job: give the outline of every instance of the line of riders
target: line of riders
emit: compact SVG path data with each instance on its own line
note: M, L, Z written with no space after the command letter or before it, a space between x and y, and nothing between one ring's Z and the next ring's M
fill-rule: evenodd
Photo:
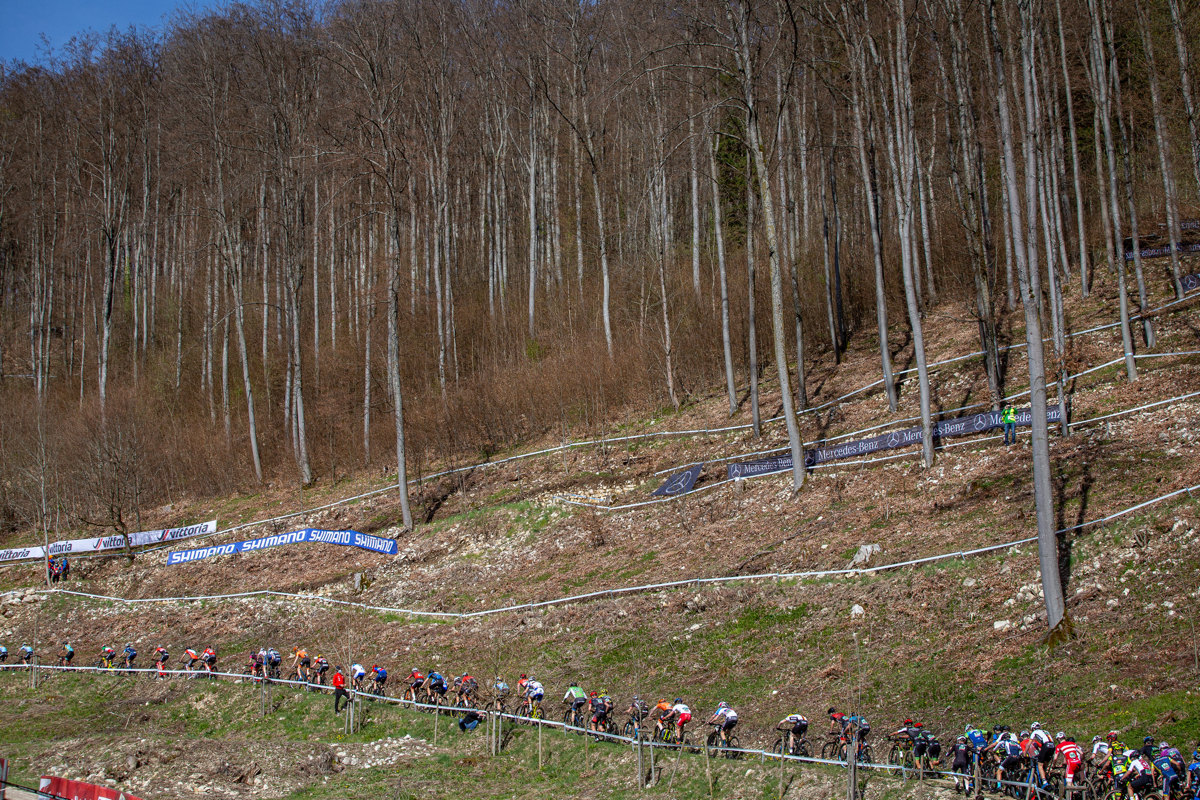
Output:
M1019 798L1031 785L1063 797L1081 793L1103 800L1200 800L1200 747L1195 748L1188 763L1179 749L1146 735L1140 749L1127 748L1116 730L1092 737L1089 752L1062 730L1053 736L1037 721L1015 735L1006 725L996 725L989 733L968 723L947 754L958 792L975 793L975 776L979 776L981 790L1005 792ZM652 707L635 694L624 712L628 719L621 729L614 720L615 703L606 690L586 691L574 680L563 695L564 723L588 732L637 738L643 735L643 723L654 722L652 741L690 745L687 727L693 718L690 707L677 696L672 702L662 698ZM480 721L479 682L468 673L448 679L436 670L425 674L414 667L404 679L404 700L459 708L465 712L459 727L472 730ZM886 738L893 744L887 762L933 770L941 764L941 741L921 723L908 719ZM841 713L831 706L827 713L831 725L821 756L845 761L850 743L855 741L855 759L866 764L874 760L867 740L872 727L863 715ZM544 685L522 672L514 692L499 675L493 680L490 709L505 713L511 700L518 699L517 716L543 719ZM775 752L811 756L806 736L810 721L800 713L792 713L777 722ZM737 711L722 700L706 721L713 729L708 745L737 749L731 734L739 720ZM352 664L349 670L350 685L356 691L386 697L388 674L384 666ZM320 653L313 660L301 646L292 647L293 674L303 682L324 684L331 665ZM251 650L243 674L260 679L278 679L284 658L274 647ZM119 655L113 647L103 647L96 667L133 670L138 653L130 642ZM179 663L184 671L216 672L217 652L211 646L200 653L188 647ZM158 645L153 653L158 674L165 676L170 655L166 648ZM58 666L71 666L75 649L64 641L58 655ZM24 644L17 652L22 665L33 661L33 648ZM345 681L339 666L332 683L341 691ZM0 644L0 665L8 661L8 649Z

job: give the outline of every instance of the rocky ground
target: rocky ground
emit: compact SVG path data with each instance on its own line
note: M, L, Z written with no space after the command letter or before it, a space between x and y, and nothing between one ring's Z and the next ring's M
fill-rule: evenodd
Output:
M43 654L69 638L86 664L101 645L133 641L146 656L156 647L218 646L225 668L239 668L249 647L303 644L337 662L385 663L394 674L416 667L478 676L535 674L555 693L573 677L619 698L684 695L700 710L726 699L741 711L744 744L770 744L774 721L797 708L815 718L830 704L862 708L882 728L915 713L946 736L968 721L1017 724L1044 717L1079 734L1115 727L1194 743L1200 736L1200 655L1193 624L1200 612L1200 506L1184 495L1111 522L1061 535L1062 574L1075 634L1055 649L1046 648L1037 555L1032 544L878 573L707 584L617 595L457 621L278 597L130 605L21 592L0 600L0 644L36 643ZM303 526L381 531L398 537L401 552L393 559L350 548L307 544L166 567L164 553L77 563L70 588L133 598L273 589L390 608L465 612L661 581L882 565L1013 541L1035 532L1027 444L1009 448L981 438L944 450L928 471L913 458L815 471L796 495L787 476L772 476L697 494L677 502L616 513L567 505L556 498L567 492L624 501L645 499L670 468L779 446L785 439L778 423L757 439L749 432L607 444L484 468L422 485L417 510L427 522L408 535L397 530L398 504L387 494L207 542L232 541ZM22 771L53 770L108 781L151 797L257 796L274 797L419 796L509 796L517 785L537 796L525 765L503 767L433 740L429 720L382 722L359 741L338 742L328 708L301 701L245 725L233 721L246 713L183 682L141 686L91 701L97 687L83 679L55 702L53 686L27 696L13 675L1 675L0 741ZM1057 526L1065 529L1200 481L1200 397L1079 428L1069 438L1053 437ZM1139 361L1140 380L1130 385L1119 366L1086 375L1069 386L1076 421L1200 390L1200 356ZM315 505L385 483L377 474L300 493L280 487L218 502L182 500L162 516L164 525L218 516L224 523ZM889 421L883 397L869 393L804 420L806 438L827 437ZM809 374L814 404L874 380L875 365L866 351L849 353L841 368ZM964 361L935 373L939 408L956 408L985 398L977 362ZM711 427L730 423L716 394L679 413L609 433ZM570 749L546 796L621 797L601 785L626 769L612 752L613 773L582 781ZM1160 350L1200 350L1194 303L1159 320ZM1110 331L1073 338L1068 367L1074 373L1116 357L1119 337ZM970 326L945 314L930 359L974 350ZM47 725L14 735L33 702L76 707L78 725ZM722 770L723 796L763 797L770 775ZM794 783L788 797L832 797L845 789L818 770ZM1070 307L1071 327L1080 330L1106 318L1104 291ZM1024 360L1015 351L1006 368L1010 392L1026 383ZM4 570L7 586L36 586L30 569ZM901 415L915 413L915 380L905 383ZM764 417L779 403L767 386ZM723 463L707 467L705 481L723 474Z

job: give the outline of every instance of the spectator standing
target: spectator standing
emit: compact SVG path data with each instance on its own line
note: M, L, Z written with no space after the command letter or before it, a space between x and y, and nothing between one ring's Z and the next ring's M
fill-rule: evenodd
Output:
M1004 436L1004 445L1016 444L1016 410L1014 405L1007 405L1002 412L1001 420Z
M335 714L340 714L341 706L349 704L349 695L345 688L345 677L340 667L338 667L332 679L332 685L334 689Z

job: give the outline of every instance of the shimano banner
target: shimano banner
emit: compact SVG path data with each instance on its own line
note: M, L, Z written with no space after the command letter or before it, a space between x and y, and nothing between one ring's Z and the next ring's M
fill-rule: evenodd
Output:
M48 556L54 558L59 556L119 549L125 548L125 537L120 534L103 537L60 541L51 543L48 550L41 546L35 546L0 550L0 562L43 558ZM211 520L204 523L172 529L129 533L129 545L135 547L168 542L214 533L217 528L217 520Z
M805 450L805 467L811 468L821 463L919 444L922 438L922 428L917 427L885 433L874 437ZM975 434L1001 427L1001 412L986 412L935 423L933 434L935 440ZM784 471L792 469L792 459L790 455L769 458L727 465L728 478L742 478ZM1030 427L1033 419L1029 408L1016 411L1016 425ZM1062 419L1058 406L1054 405L1047 409L1047 421L1053 423L1058 422Z
M703 468L702 462L672 476L660 487L651 494L668 497L685 493L692 490Z
M356 547L393 556L399 551L396 540L347 530L302 529L241 542L234 542L189 550L170 552L167 564L180 564L212 557L252 551L303 542L318 542Z

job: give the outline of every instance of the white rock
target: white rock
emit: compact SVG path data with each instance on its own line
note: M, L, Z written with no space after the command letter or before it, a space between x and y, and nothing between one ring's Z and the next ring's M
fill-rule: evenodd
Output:
M963 580L962 585L965 588L971 588L977 585L977 580L969 577Z
M998 620L993 623L994 630L1001 632L1005 632L1009 630L1013 627L1013 623L1008 620Z
M851 607L850 614L852 618L856 617L860 617L865 615L865 611L861 605L856 604Z

